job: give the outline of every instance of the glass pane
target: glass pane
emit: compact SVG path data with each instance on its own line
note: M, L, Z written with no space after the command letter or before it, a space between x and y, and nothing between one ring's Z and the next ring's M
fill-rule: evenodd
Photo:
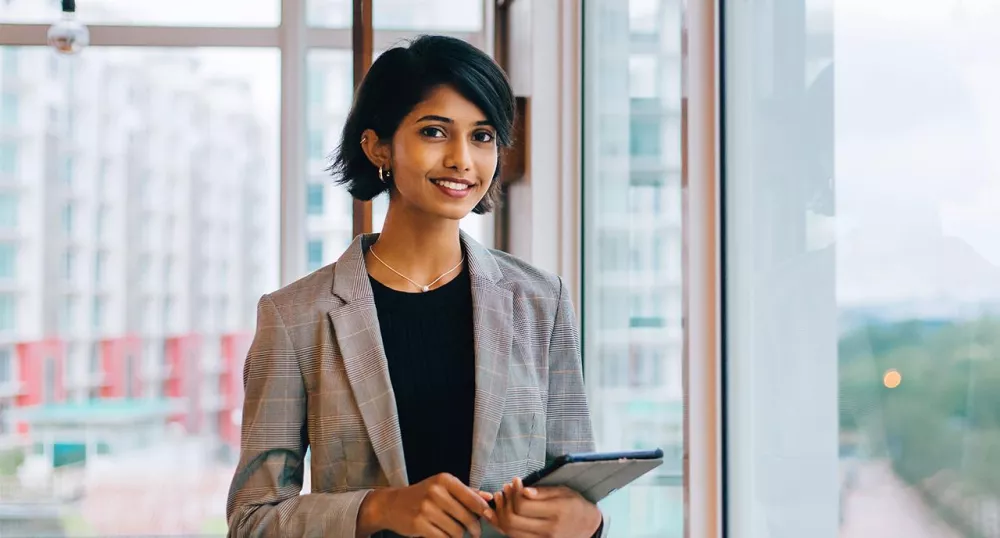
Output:
M349 50L316 50L309 51L307 61L308 96L307 105L307 189L303 196L307 199L306 218L306 265L309 272L335 261L353 240L352 199L346 189L333 184L334 179L327 170L330 164L330 157L339 144L342 129L353 99L353 81L352 56Z
M0 385L0 476L2 504L48 507L23 511L30 517L15 524L24 536L191 536L225 534L225 496L239 450L243 360L254 332L257 299L278 286L278 202L279 56L276 50L93 48L79 58L57 58L49 48L1 48L0 60L19 66L3 79L4 92L13 92L21 123L4 139L13 144L14 174L0 175L0 292L0 353L10 357L3 368L17 383ZM64 181L66 162L71 163L71 182Z
M1000 7L994 2L798 2L726 2L726 254L728 427L730 524L734 537L839 536L850 538L996 536L1000 527L1000 338L1000 227L997 139L1000 135L999 80L995 66L1000 45Z
M280 19L280 0L214 0L207 2L196 0L173 0L166 2L151 0L85 0L77 2L77 15L84 24L117 24L171 26L244 26L273 27L278 26ZM50 24L59 19L61 2L57 0L6 0L0 3L0 23L31 23Z
M616 536L671 538L684 537L682 476L683 420L681 301L680 96L669 89L680 84L680 0L596 0L585 3L584 84L584 297L584 359L599 450L624 450L662 447L667 454L666 463L654 473L606 500Z
M373 28L383 30L448 31L477 32L483 30L483 2L479 0L378 0L372 4L373 14ZM352 21L352 0L307 0L308 20L310 25L337 28L350 28Z

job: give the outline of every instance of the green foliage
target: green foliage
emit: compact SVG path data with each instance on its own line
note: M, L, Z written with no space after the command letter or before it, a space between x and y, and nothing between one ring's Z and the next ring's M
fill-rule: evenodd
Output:
M10 449L0 450L0 476L9 476L15 474L16 470L23 462L25 458L25 455L22 449L18 448Z
M958 477L963 486L1000 498L1000 417L1000 319L986 317L962 322L918 321L867 325L845 334L839 343L840 426L843 432L860 434L871 442L883 444L899 476L916 485L942 472ZM883 386L883 375L890 368L902 373L902 384L892 389Z

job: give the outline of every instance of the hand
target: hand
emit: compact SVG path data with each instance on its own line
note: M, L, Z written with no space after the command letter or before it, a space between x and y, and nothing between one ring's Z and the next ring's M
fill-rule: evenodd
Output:
M488 493L478 492L468 487L455 477L449 474L443 473L429 478L415 485L388 491L384 500L385 528L402 536L432 538L462 538L466 532L476 538L482 536L479 520L481 516L495 523L495 516L487 502L492 496Z
M507 536L511 538L589 538L599 529L603 519L599 509L576 492L565 487L545 488L525 488L518 477L512 484L505 485L503 492L498 492L495 496L497 527Z

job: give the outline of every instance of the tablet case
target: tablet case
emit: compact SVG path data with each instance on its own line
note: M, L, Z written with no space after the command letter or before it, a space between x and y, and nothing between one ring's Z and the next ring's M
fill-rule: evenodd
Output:
M560 457L544 469L524 478L524 486L565 486L579 493L590 502L597 503L615 491L624 487L664 463L662 450L658 449L651 451L642 451L613 453L571 454Z

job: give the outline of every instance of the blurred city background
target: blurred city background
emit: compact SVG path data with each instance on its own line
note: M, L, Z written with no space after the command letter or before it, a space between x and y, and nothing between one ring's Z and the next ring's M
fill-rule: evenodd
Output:
M1000 538L1000 180L1000 68L1000 5L986 0L725 2L721 1L720 138L724 344L727 528L734 537ZM16 24L45 28L59 17L58 1L4 0L0 2L0 537L218 536L226 533L225 500L240 444L243 363L255 326L258 297L335 260L353 237L355 207L325 171L353 96L352 0L308 0L303 7L308 31L328 31L327 45L307 48L302 76L289 86L301 96L301 203L292 217L283 214L283 50L275 46L92 46L72 57L6 39ZM705 178L685 177L685 139L700 126L686 124L686 12L693 0L552 0L454 0L373 0L375 42L387 44L423 33L449 33L494 53L498 4L512 4L511 40L558 31L544 25L574 12L580 22L579 50L561 51L579 74L579 87L560 89L551 105L575 102L580 147L559 148L570 135L536 111L528 128L534 151L524 184L506 190L505 216L469 216L462 227L480 241L535 261L541 238L563 233L574 256L590 404L600 449L664 448L666 465L605 501L616 537L679 538L685 535L685 391L689 357L685 351L686 256L699 247L686 240L685 186ZM89 25L274 29L281 23L282 0L222 1L79 0L79 18ZM522 82L525 68L538 76L550 60L531 42L512 44L506 63L518 95L530 94L548 81ZM538 217L568 187L579 217L577 229L556 229ZM568 154L579 163L567 187L537 167ZM300 222L297 248L281 248L283 217ZM372 226L377 232L386 209L386 199L374 200ZM303 259L282 264L289 251Z

